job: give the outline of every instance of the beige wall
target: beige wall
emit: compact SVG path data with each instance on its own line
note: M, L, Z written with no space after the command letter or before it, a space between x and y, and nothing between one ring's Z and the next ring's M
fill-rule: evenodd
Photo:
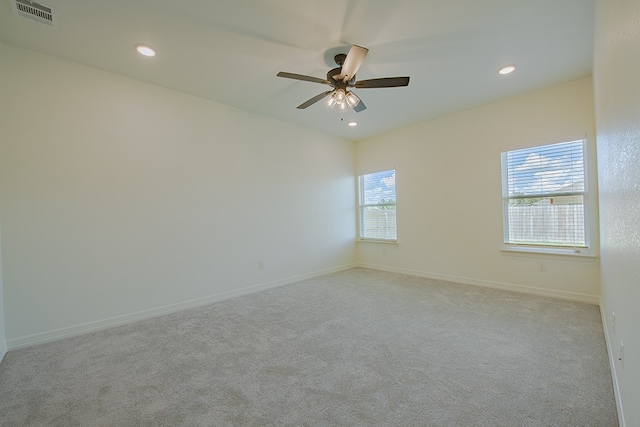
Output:
M2 271L1 242L0 245L0 363L6 354L7 348L5 334L4 307L3 276ZM2 86L3 76L2 66L3 60L3 46L0 42L0 100L5 99L5 95L3 91L3 84ZM4 136L2 128L0 128L0 149L3 141ZM0 150L0 159L2 155L1 149ZM1 205L1 199L0 201L0 207Z
M355 210L353 192L354 143L108 73L5 45L3 49L2 76L4 94L0 118L3 131L0 181L6 334L9 348L160 312L162 307L181 308L186 301L237 295L253 286L267 286L352 265L354 261Z
M618 1L598 0L596 4L596 27L594 69L599 169L602 263L602 308L610 354L613 360L614 381L624 426L640 426L640 309L640 217L640 3L636 0L622 0ZM620 341L624 342L624 361L620 361ZM612 312L616 314L615 329L612 320Z
M501 151L539 144L559 142L587 137L592 195L590 200L591 222L590 232L594 252L598 253L597 184L592 79L585 78L484 106L357 142L357 173L361 174L395 167L398 203L398 246L358 243L359 262L368 266L478 284L597 302L600 294L598 260L573 257L518 255L502 253L503 231L501 189ZM545 272L537 271L540 263L544 264Z

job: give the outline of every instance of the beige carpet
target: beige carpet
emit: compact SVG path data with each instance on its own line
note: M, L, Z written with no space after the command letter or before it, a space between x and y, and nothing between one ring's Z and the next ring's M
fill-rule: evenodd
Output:
M355 269L192 310L43 345L10 351L0 367L0 426L516 426L617 426L616 409L599 311L597 306L361 269Z

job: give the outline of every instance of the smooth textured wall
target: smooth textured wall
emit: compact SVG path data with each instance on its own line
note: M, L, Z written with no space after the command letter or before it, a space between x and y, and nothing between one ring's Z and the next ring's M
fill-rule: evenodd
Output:
M640 3L634 0L609 1L597 0L596 18L594 70L599 168L602 267L602 310L614 372L614 380L623 425L640 426L640 310L640 209ZM621 340L624 345L624 359L619 361ZM616 314L614 327L612 313Z
M354 201L354 143L141 82L5 45L2 71L4 84L2 120L3 134L0 178L6 331L9 348L97 326L107 326L124 316L129 319L164 307L213 296L236 295L252 286L275 284L351 266L354 261L355 212Z
M398 245L358 243L359 261L362 265L470 283L536 293L598 303L600 294L600 273L598 259L507 253L503 252L503 224L501 190L501 151L583 138L587 134L588 150L591 224L590 231L593 253L598 254L597 182L592 78L584 78L420 124L357 142L357 174L396 168ZM541 262L545 271L538 271Z
M6 336L5 332L4 298L3 284L2 273L2 266L0 261L0 363L6 354L7 350ZM0 259L1 261L1 249L0 251Z
M5 334L4 309L4 301L2 265L1 248L1 238L0 241L0 363L6 354L7 348ZM0 99L5 99L5 95L3 91L3 84L2 86L3 76L2 66L3 60L3 46L0 42ZM0 127L0 149L1 148L4 135L3 131ZM1 149L0 150L0 159L2 155ZM1 218L0 220L0 230L1 228ZM0 207L1 205L1 199L0 201Z

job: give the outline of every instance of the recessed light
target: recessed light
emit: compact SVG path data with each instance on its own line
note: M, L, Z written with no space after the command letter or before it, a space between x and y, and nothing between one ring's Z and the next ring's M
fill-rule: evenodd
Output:
M154 49L147 45L143 44L136 44L135 47L138 53L148 57L154 57L156 53Z
M353 127L357 126L358 123L354 121L352 121L348 123L348 126Z
M512 73L515 69L516 67L513 65L508 65L499 69L498 72L499 74L504 75Z

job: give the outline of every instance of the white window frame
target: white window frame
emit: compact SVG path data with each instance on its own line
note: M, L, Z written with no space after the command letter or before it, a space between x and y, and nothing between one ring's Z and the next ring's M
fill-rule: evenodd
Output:
M541 144L525 148L504 151L501 153L502 179L503 221L503 238L504 245L502 249L504 251L559 255L565 255L593 257L591 253L590 234L590 219L588 177L589 177L588 166L588 148L586 138L558 142ZM583 196L584 231L585 245L583 246L528 244L509 242L509 212L508 208L510 199L519 199L547 197L550 196L560 197L563 196ZM509 186L507 170L507 154L519 151L533 148L572 142L581 142L582 146L582 154L584 187L584 191L574 191L551 193L530 194L513 196L508 196L508 190Z
M395 201L392 203L388 202L382 203L365 203L365 197L364 182L366 176L389 172L393 171L394 177L396 172L395 168L391 169L383 170L360 175L358 177L358 239L360 242L383 243L397 243L398 230L397 223L397 187L394 185L394 193ZM386 208L392 205L395 209L396 214L395 229L395 238L386 238L378 237L374 238L364 236L365 224L364 213L367 208L378 207Z

